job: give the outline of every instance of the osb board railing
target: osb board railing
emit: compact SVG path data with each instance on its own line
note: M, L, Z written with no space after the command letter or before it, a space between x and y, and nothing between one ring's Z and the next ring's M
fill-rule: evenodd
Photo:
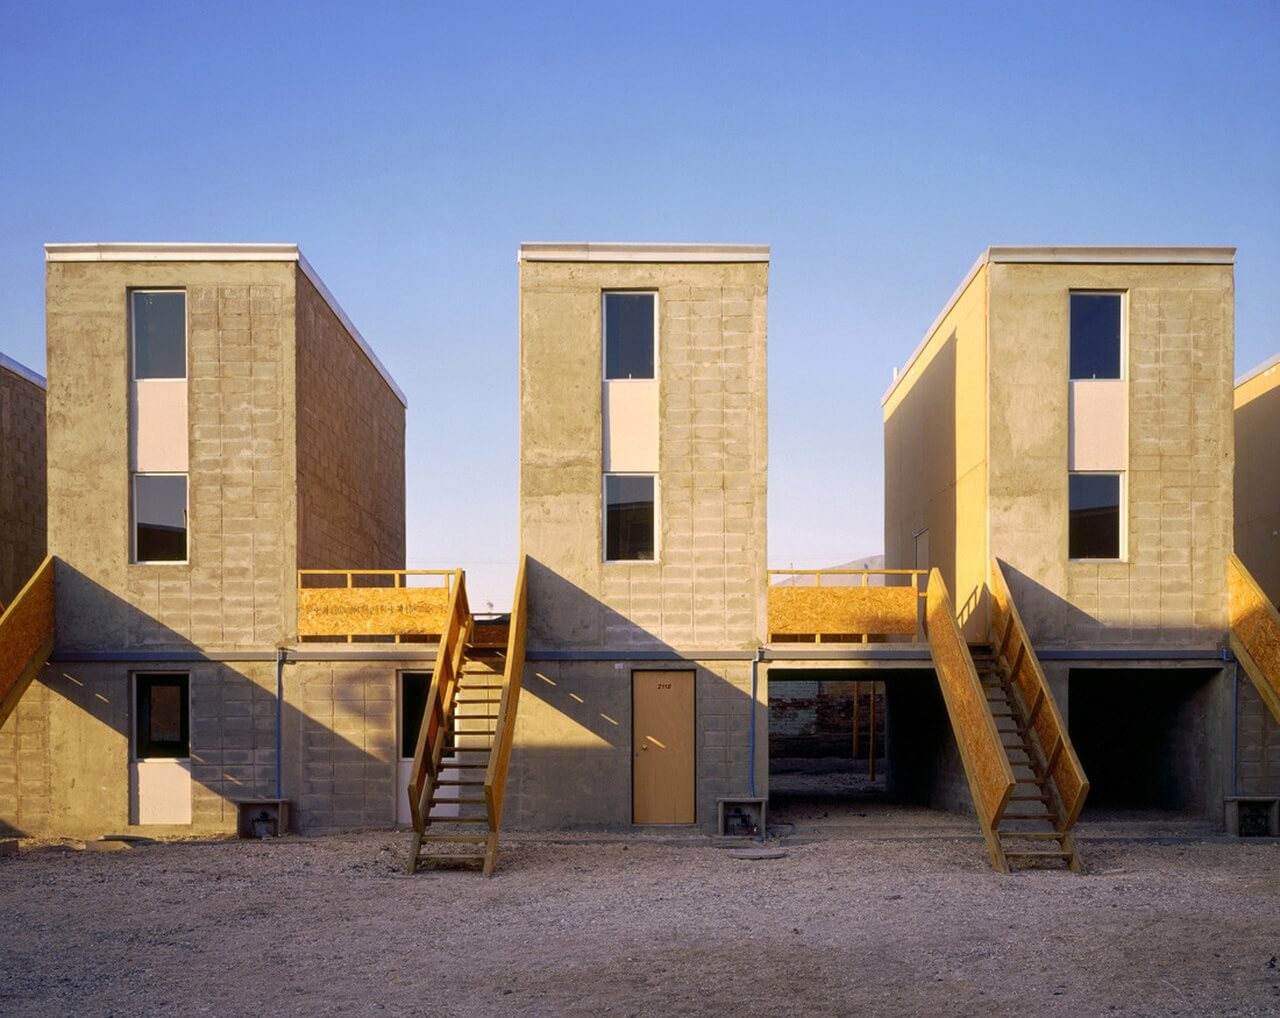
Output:
M509 760L512 747L525 655L527 612L526 564L523 556L518 570L505 659L502 694L495 727L495 737L486 773L484 786L490 830L496 834L501 823ZM486 861L486 873L491 873L492 861Z
M1015 779L967 644L958 625L949 593L936 567L929 575L927 591L926 624L930 651L963 762L973 800L993 862L997 869L1005 869L1002 850L995 832L1014 788Z
M52 651L55 620L55 565L52 557L47 557L0 616L0 728L4 724Z
M1232 553L1228 565L1230 643L1234 654L1247 673L1276 720L1280 723L1280 613L1237 556Z
M299 638L336 637L352 641L356 638L380 638L397 642L406 636L433 636L442 633L448 616L451 596L462 570L330 570L308 569L298 571L297 609Z
M455 704L454 700L471 630L472 622L465 590L465 579L462 570L458 570L450 592L446 618L438 647L407 789L414 830L413 850L409 863L409 873L414 871L430 805L439 775L440 764Z
M807 639L817 642L867 642L873 637L908 636L921 640L920 601L926 595L921 585L927 578L926 571L899 569L830 569L826 570L768 570L768 629L771 639ZM873 578L879 578L883 585L872 585Z
M1008 662L1009 673L1026 707L1028 724L1035 734L1047 763L1046 772L1052 780L1052 792L1059 798L1058 829L1064 831L1071 829L1079 817L1090 787L1044 673L1011 595L1002 565L997 558L991 562L990 601L990 638L994 656Z

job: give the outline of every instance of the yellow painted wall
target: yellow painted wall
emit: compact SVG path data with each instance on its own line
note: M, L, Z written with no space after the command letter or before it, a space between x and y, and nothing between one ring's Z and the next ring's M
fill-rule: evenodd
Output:
M885 402L885 550L887 568L938 567L954 597L968 638L982 638L986 630L984 591L987 571L987 381L987 301L988 269L984 266L973 276L936 327ZM917 562L915 533L928 527L929 563Z
M1235 551L1273 603L1280 601L1280 470L1276 469L1274 444L1280 433L1280 365L1274 365L1236 388L1234 394L1235 453L1234 536Z

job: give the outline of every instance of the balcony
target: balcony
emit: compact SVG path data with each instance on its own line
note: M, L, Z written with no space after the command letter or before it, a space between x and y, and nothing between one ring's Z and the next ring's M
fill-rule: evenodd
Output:
M924 643L923 612L928 571L893 569L865 570L833 569L829 570L770 570L768 574L768 626L770 642L830 643L837 644L881 642Z
M465 602L463 570L307 570L298 571L297 607L298 637L302 641L347 642L436 642L451 615L451 602L458 596Z

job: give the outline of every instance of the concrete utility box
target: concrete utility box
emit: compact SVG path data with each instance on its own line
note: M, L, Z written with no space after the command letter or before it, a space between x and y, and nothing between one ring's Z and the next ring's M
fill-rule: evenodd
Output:
M264 799L241 800L237 802L237 835L242 839L278 837L288 833L290 820L290 801L283 799Z
M1226 799L1226 828L1228 834L1238 837L1280 837L1280 797L1237 796Z
M749 797L747 798L722 798L717 800L717 833L721 836L755 837L767 834L766 820L767 808L767 797Z

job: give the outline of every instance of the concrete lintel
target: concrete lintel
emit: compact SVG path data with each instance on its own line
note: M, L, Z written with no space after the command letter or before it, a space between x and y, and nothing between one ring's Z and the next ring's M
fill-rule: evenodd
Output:
M766 263L771 259L769 245L733 244L633 243L588 242L584 243L527 242L520 245L518 255L520 261L588 262L691 263L695 262L718 263L735 263L739 262Z
M672 661L691 662L714 661L753 661L756 657L756 652L751 650L696 650L607 648L599 650L570 650L532 649L526 651L525 659L529 662L607 662L630 661Z
M46 262L295 262L321 295L335 315L402 404L407 407L407 397L333 295L294 243L113 242L105 243L48 243L44 245Z

